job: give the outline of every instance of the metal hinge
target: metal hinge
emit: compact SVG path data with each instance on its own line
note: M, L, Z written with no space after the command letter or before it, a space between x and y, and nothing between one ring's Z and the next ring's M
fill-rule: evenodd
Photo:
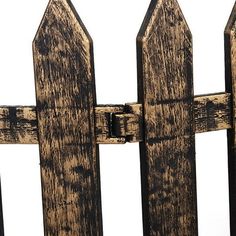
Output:
M142 141L143 137L142 132L142 124L143 120L142 115L142 105L134 103L133 104L117 105L104 105L106 106L101 105L95 108L96 120L96 138L98 144L123 144L127 142L138 142Z

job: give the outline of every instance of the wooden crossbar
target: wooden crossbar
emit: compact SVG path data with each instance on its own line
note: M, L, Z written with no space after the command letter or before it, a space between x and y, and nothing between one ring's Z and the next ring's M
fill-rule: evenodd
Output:
M93 45L91 38L70 0L50 0L39 28L33 42L33 50L36 92L36 106L0 106L0 144L39 144L44 224L44 235L91 236L103 236L99 155L98 144L123 144L127 142L140 142L140 156L143 222L143 235L148 236L159 235L198 236L195 148L195 134L220 130L228 130L228 137L231 235L236 235L236 157L236 133L235 129L236 105L236 23L236 4L225 31L226 92L198 96L194 97L193 76L192 35L177 0L152 0L138 35L137 40L138 84L138 102L121 105L96 105L96 97ZM3 225L0 205L0 236Z
M38 131L36 110L35 106L4 106L0 108L0 144L38 144ZM229 93L220 93L216 94L212 94L199 96L195 96L194 103L195 131L196 133L200 133L220 130L229 129L232 127L231 116L231 106L230 97L231 97ZM113 107L113 111L120 113L124 112L124 105L108 106L101 106L103 105L95 107L95 116L99 117L103 114L105 118L105 113L109 114L110 107ZM117 141L115 137L112 141L108 140L104 140L103 134L99 131L101 128L101 123L97 121L96 126L96 131L97 143L101 144L118 143L125 143L125 140L120 137ZM109 131L108 123L105 123L105 127L102 128ZM106 107L108 111L103 111L101 114L101 107ZM138 140L142 142L142 139Z
M194 100L194 106L195 128L195 132L197 133L201 133L220 130L229 129L232 127L231 116L232 112L231 111L231 95L228 93L221 93L217 94L214 94L202 96L196 96Z

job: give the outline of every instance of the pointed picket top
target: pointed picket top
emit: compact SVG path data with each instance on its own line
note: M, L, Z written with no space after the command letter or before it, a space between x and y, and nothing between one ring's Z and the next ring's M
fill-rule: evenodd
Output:
M226 26L225 30L225 34L229 34L232 30L235 31L236 27L236 2L235 4L232 11Z
M37 109L38 131L42 185L45 235L61 235L72 236L79 235L102 236L102 225L101 206L99 160L95 136L95 118L94 109L96 102L95 83L92 40L74 8L69 0L51 0L47 8L33 43Z
M35 36L34 41L37 41L37 39L40 35L40 31L46 27L52 27L55 22L60 20L62 24L61 26L64 27L68 26L72 26L75 32L73 33L79 33L81 34L81 38L86 41L85 42L92 44L92 39L78 14L71 1L69 0L50 0L48 4L43 17L41 21L41 23Z
M233 115L234 118L236 114L236 97L235 99L236 93L236 2L235 4L232 11L226 26L224 34L225 34L225 59L226 83L226 88L227 92L231 93L232 97ZM235 132L235 137L231 140L234 147L236 147L236 134ZM235 130L236 129L236 125L235 120L233 120L234 124L233 126ZM235 233L236 231L236 226L235 228ZM235 214L235 218L236 220L236 216Z
M236 2L235 4L225 29L225 72L226 78L225 76L226 86L226 92L231 94L232 117L236 117ZM230 207L230 227L231 235L236 235L236 180L235 182L236 176L236 123L235 119L232 119L233 127L227 131L228 135L227 134L228 140L228 152L229 174L229 185Z
M163 67L167 65L166 62L171 63L172 67L172 78L174 81L174 73L178 73L175 79L177 84L186 83L183 81L181 82L181 73L184 73L188 68L192 66L192 35L178 2L175 0L152 0L140 30L137 37L138 49L138 55L142 51L147 54L154 55L154 53L158 53L156 45L159 47L159 52L163 51L164 54L157 59ZM176 88L173 86L169 86L168 93L166 90L158 91L155 95L158 100L165 99L176 99ZM187 94L183 94L179 91L178 97L187 96L193 91L190 89L186 89ZM151 74L153 75L157 74L159 68L156 67L151 69L155 72ZM162 76L166 76L166 70L162 70ZM166 54L168 50L172 54ZM184 71L179 71L180 68L184 69ZM185 63L185 66L180 67ZM187 66L186 70L183 68ZM164 69L168 69L166 66Z
M62 65L68 68L71 67L72 70L80 66L80 70L74 71L78 73L82 71L84 75L82 79L92 80L94 76L93 71L93 59L91 55L93 55L93 45L92 40L89 34L76 11L70 0L50 0L40 25L33 42L34 59L42 61L46 59L56 62L69 60L73 65ZM44 87L38 87L36 89L41 97L41 99L45 96L50 95L51 92ZM68 92L70 88L70 77L66 78L68 83L64 84L68 87L63 89ZM63 107L76 105L71 100L72 104L64 104ZM39 68L35 67L35 74L40 73ZM56 104L47 104L50 106L54 106Z
M33 45L37 43L42 35L46 35L46 32L42 32L42 31L46 31L47 29L51 31L50 34L52 34L54 29L56 32L57 29L59 34L61 33L72 34L70 35L64 35L65 37L68 36L73 36L75 37L79 35L78 40L89 45L92 45L92 39L78 14L70 0L50 0L45 11L44 15L42 19L39 27L34 39L33 44ZM73 31L69 32L67 28L65 27L73 28ZM45 51L45 55L48 50L47 48L43 48L41 49ZM60 22L59 26L55 22ZM45 46L46 42L41 45Z
M140 30L138 34L138 39L143 41L148 40L151 35L155 33L158 28L163 28L164 32L169 30L175 28L182 30L186 30L190 32L187 22L184 16L177 0L152 0L144 20Z
M162 235L186 235L197 236L197 209L196 186L195 153L195 144L193 112L193 96L192 41L192 36L182 12L176 0L152 0L146 16L139 33L137 39L138 75L139 91L139 103L143 104L144 120L144 141L141 145L141 158L144 234L145 236Z

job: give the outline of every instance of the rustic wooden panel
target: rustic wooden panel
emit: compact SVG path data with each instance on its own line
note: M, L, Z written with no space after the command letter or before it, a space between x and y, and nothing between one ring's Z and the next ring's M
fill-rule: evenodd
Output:
M218 94L214 94L203 96L196 96L194 99L195 127L196 133L201 133L210 131L214 131L226 129L230 129L231 127L231 95L228 93L220 93Z
M151 3L137 39L138 63L139 93L139 103L143 103L144 119L144 141L140 144L141 156L142 182L143 210L144 232L144 236L155 236L159 235L172 236L197 236L197 210L196 187L195 160L195 140L193 100L192 49L192 39L191 34L183 15L176 0L153 0Z
M229 173L230 209L230 222L231 234L232 236L236 235L236 127L235 123L236 111L236 5L235 5L225 30L225 54L226 76L226 91L232 94L231 98L232 120L232 129L228 130L228 153Z
M0 143L3 144L37 144L38 142L38 129L36 112L36 108L34 107L24 107L18 106L20 107L1 107L0 110Z
M18 106L20 107L0 107L0 144L38 144L38 129L36 112L36 108L32 106L28 107ZM111 118L111 114L115 114L115 118L121 117L123 122L124 115L118 113L124 113L126 109L124 105L102 105L95 107L96 127L96 140L97 144L124 144L126 141L131 142L138 142L143 140L142 127L142 114L139 112L143 109L141 104L130 104L125 106L129 107L127 115L131 114L131 118L125 125L124 129L128 130L128 133L133 132L132 136L125 137L110 137L110 132L109 128L111 125L109 122ZM220 93L218 94L212 94L197 96L194 99L195 132L200 133L228 129L232 128L231 107L231 95L228 93ZM120 133L123 132L121 125L116 119L116 132ZM132 114L137 114L141 116L137 119L133 120L134 116Z
M51 0L48 6L36 36L33 44L37 105L37 112L39 132L43 200L45 235L50 236L102 236L102 227L98 149L95 138L95 129L94 106L96 105L94 79L93 50L92 41L74 8L69 0Z

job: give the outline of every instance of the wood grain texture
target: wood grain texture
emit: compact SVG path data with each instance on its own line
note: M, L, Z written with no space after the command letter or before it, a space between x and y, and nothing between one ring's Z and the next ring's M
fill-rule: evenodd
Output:
M95 107L96 127L96 144L123 144L127 142L139 142L143 141L142 127L143 127L142 121L143 117L141 113L142 109L142 104L129 104L125 105L100 105ZM24 106L13 107L5 106L0 108L0 144L38 144L38 125L36 111L36 107L32 106L28 107ZM231 95L228 93L221 93L217 94L199 95L194 98L194 108L195 130L196 133L200 133L228 129L232 129L231 106ZM116 137L111 137L110 131L111 113L115 118L115 122L114 126L116 127ZM126 137L117 137L124 135L125 132ZM121 117L121 120L116 119Z
M96 126L96 140L98 144L124 144L126 141L125 137L114 137L112 134L112 129L111 124L112 114L117 113L124 113L125 109L124 105L101 105L95 108Z
M131 104L126 104L124 107L124 113L113 113L112 116L112 128L111 126L112 131L112 135L116 137L124 137L126 142L134 143L135 142L139 142L143 140L142 127L143 118L142 113L142 105L140 104L132 103L134 104L129 103Z
M40 152L43 200L45 235L50 236L102 236L102 225L98 149L95 138L95 127L94 108L96 104L94 79L93 48L91 39L70 1L66 0L51 0L48 6L33 43L37 105L38 128Z
M230 129L232 124L231 120L231 95L228 93L221 93L217 94L213 94L204 96L196 96L194 99L194 109L195 125L195 129L196 133L201 133L205 132L221 130L226 129Z
M1 182L1 178L0 181L0 236L4 236L4 223L3 212L2 197L2 191Z
M236 235L236 125L235 121L236 115L236 4L235 4L227 25L225 31L225 56L226 78L226 91L231 94L231 100L232 122L232 129L228 130L227 137L228 135L228 153L229 175L229 185L230 207L230 227L232 236Z
M192 39L190 31L178 4L175 0L152 0L146 16L137 39L138 64L139 102L143 104L144 118L144 141L140 144L141 160L142 184L143 210L144 232L144 236L194 236L198 235L197 224L196 174L195 171L195 140L193 98L192 51Z
M9 107L5 106L0 108L0 143L3 144L37 144L38 142L38 128L36 112L36 107L25 107L21 106L17 107Z

